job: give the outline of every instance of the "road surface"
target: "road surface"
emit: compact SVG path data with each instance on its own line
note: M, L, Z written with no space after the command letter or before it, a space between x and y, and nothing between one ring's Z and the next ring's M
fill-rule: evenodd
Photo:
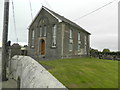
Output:
M7 81L1 82L1 79L0 82L0 90L1 90L1 88L17 88L17 84L15 80L11 79L10 79ZM2 58L1 60L2 56L1 58L2 50L0 48L0 78L1 76L2 63Z

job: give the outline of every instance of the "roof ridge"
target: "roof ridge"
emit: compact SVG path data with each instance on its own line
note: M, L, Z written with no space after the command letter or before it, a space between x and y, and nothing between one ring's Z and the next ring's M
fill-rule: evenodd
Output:
M63 16L62 16L59 14L53 11L42 5L42 7L38 14L39 14L42 9L44 9L48 11L48 13L53 14L53 16L57 19L65 22L72 25L77 28L79 28L88 33L89 35L90 33L89 32L85 30L77 24L74 22L68 19ZM34 20L35 20L35 19L34 18ZM33 20L33 22L34 22L34 21Z
M78 28L81 28L82 30L90 34L89 32L83 29L82 27L80 27L79 25L74 22L64 17L64 16L62 16L59 14L51 10L46 7L45 7L47 10L49 10L50 12L53 13L55 16L58 17L59 19L62 19L62 21L68 22L67 23L72 24L74 26ZM59 18L58 16L60 16L61 18ZM58 16L56 16L56 15L58 15ZM55 15L55 14L57 14ZM43 6L44 7L44 6Z

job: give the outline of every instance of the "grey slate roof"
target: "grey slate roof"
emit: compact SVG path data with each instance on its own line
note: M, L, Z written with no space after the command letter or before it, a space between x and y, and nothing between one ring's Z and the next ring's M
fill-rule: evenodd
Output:
M43 9L47 10L57 17L61 20L75 27L80 29L89 34L91 34L85 30L81 27L75 23L71 21L60 15L49 9L43 6L42 5L42 9L40 11ZM40 13L39 11L38 15ZM37 18L36 16L35 20ZM34 21L33 20L33 22L34 22Z

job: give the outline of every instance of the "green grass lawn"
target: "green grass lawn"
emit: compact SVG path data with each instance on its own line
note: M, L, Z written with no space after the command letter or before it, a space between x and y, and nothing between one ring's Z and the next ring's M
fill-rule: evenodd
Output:
M79 59L64 59L60 60L46 61L40 61L41 64L47 65L52 67L54 67L48 70L52 75L53 75L62 83L68 88L118 88L118 61L106 60L99 59L93 58L81 58Z

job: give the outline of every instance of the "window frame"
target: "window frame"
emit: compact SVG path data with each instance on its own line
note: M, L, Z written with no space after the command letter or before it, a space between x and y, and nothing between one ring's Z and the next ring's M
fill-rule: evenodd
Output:
M78 41L81 41L81 37L79 36L81 36L79 31L78 33Z
M31 48L34 48L35 46L35 30L33 29L31 33Z
M73 44L71 43L69 43L69 51L72 52L73 48Z
M56 40L57 30L57 25L55 24L53 24L52 29L52 48L56 48L57 44L57 38Z
M86 35L84 35L84 40L86 46L87 44L87 39Z
M70 31L69 38L69 51L72 52L73 50L73 31L70 27L69 33Z
M88 36L84 35L84 41L85 47L84 45L85 54L87 54L87 37Z
M47 27L48 26L44 25L44 35L42 36L46 37L47 35Z
M81 36L79 31L78 33L78 52L82 51L81 50Z
M70 34L69 38L72 39L73 39L73 31L70 27Z
M42 37L42 26L40 26L39 29L39 36Z

